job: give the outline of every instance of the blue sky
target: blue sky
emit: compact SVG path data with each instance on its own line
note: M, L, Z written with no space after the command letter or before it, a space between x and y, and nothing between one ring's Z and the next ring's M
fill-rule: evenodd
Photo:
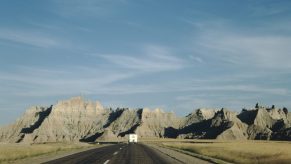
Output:
M82 95L87 99L98 100L106 106L162 108L166 111L173 111L182 117L194 109L202 107L219 108L224 107L239 111L244 107L253 107L256 102L266 105L275 104L280 107L291 107L290 93L291 89L291 1L287 0L219 0L203 0L199 1L187 0L55 0L46 1L30 0L24 1L2 0L0 8L0 124L6 124L12 122L24 112L27 107L34 105L46 105L55 104L57 100Z

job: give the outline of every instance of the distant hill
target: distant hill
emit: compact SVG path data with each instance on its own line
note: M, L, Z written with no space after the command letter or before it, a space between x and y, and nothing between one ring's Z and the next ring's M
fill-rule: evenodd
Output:
M48 107L35 106L27 110L22 117L18 119L15 123L1 128L0 131L0 141L5 142L20 143L18 142L31 143L58 142L93 142L97 140L110 140L119 139L125 137L130 133L136 133L141 138L166 138L209 139L234 140L245 140L249 139L262 140L291 140L291 115L286 108L280 109L273 107L269 108L256 105L255 109L243 109L239 114L226 109L217 110L211 109L198 109L191 113L185 117L178 117L173 113L167 112L157 109L152 111L148 109L138 109L118 108L114 110L110 108L105 108L98 102L86 101L81 97L74 97L68 100L60 101L55 105Z

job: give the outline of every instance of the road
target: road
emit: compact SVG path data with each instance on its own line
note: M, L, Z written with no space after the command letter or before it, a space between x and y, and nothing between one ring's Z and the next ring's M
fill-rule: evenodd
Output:
M67 156L62 158L46 162L46 164L78 164L82 163L87 164L94 164L92 163L101 164L161 164L176 163L180 163L180 162L154 149L148 146L141 144L117 144L115 145L107 146L86 151Z

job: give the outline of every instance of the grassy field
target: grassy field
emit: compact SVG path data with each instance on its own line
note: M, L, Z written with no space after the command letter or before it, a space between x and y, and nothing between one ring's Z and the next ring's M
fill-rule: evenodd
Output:
M204 140L178 140L178 141L166 139L160 141L154 140L151 142L156 142L164 146L175 148L215 158L230 162L237 163L291 163L291 142L264 141L230 141ZM150 142L149 140L145 142Z
M80 149L91 147L96 145L82 144L68 144L60 143L40 144L35 144L31 145L27 144L8 144L0 143L0 163L4 163L13 162L20 160L21 160L38 156L53 154L56 154L60 152L65 152Z

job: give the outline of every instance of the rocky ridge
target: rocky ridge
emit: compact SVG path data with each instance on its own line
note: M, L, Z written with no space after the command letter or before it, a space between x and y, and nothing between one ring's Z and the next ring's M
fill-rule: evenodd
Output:
M165 112L160 109L152 110L146 108L140 109L118 108L114 110L110 108L105 108L98 102L87 101L80 97L73 97L71 99L59 102L55 105L48 107L35 106L30 108L13 124L0 128L0 142L10 142L17 143L21 142L28 143L61 142L94 142L98 140L115 140L124 139L130 133L136 133L141 138L175 138L237 140L245 140L249 139L264 140L291 140L291 116L286 108L280 109L273 106L269 108L256 105L254 109L243 109L240 113L236 113L224 108L220 110L208 109L197 109L185 117L179 117L171 112Z

